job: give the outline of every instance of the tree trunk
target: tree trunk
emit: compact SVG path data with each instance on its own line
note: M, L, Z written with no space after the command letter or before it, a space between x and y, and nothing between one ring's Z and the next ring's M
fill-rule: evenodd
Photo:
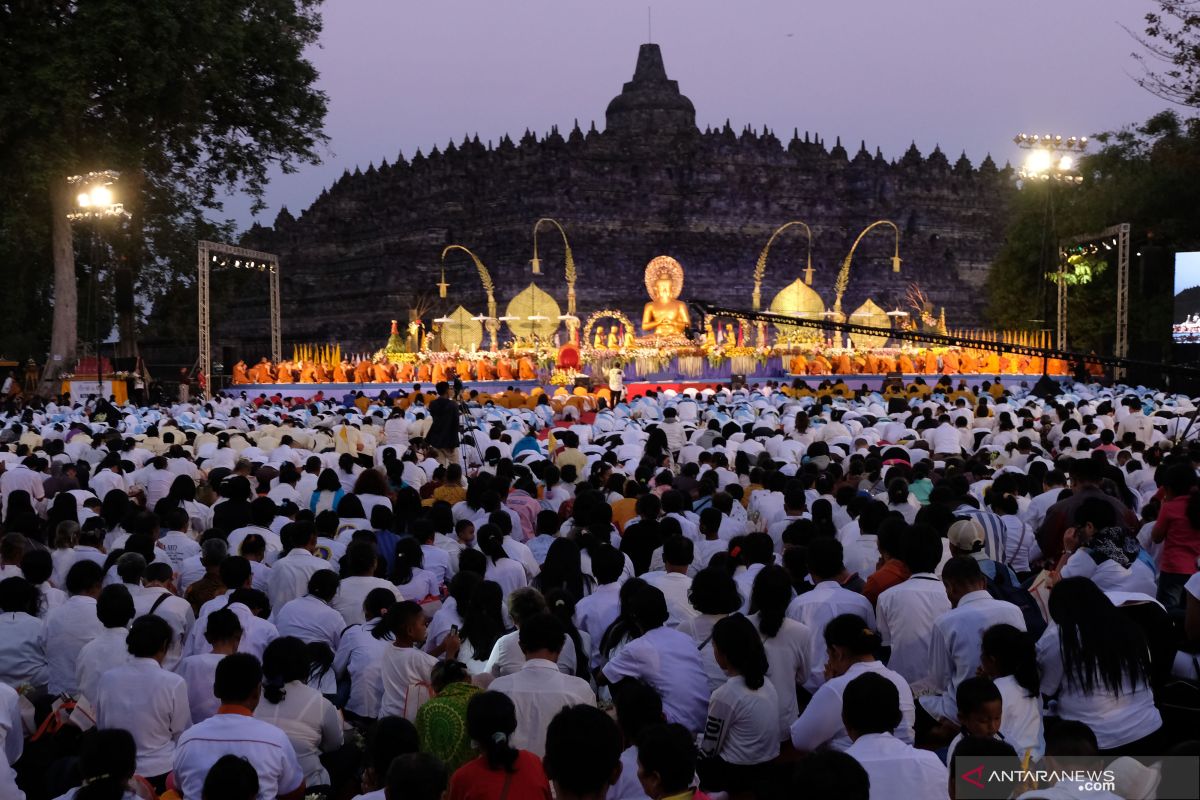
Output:
M130 216L128 235L114 248L117 258L114 277L115 307L117 315L118 342L115 349L115 356L123 358L136 358L139 354L135 283L141 272L145 255L144 224L145 219L143 197L145 182L144 172L139 168L124 171L120 184L125 207ZM113 228L114 232L122 228L118 225Z
M42 379L42 394L51 394L59 392L59 379L63 373L74 368L77 352L78 301L72 227L67 215L71 210L71 199L68 185L63 181L56 181L50 186L52 215L51 240L54 270L52 333L50 350Z

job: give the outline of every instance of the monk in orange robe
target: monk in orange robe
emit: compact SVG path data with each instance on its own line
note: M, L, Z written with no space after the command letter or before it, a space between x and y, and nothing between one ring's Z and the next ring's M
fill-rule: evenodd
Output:
M320 363L315 364L313 369L314 377L314 381L317 383L325 383L329 382L329 374L324 364Z
M278 366L276 379L276 383L283 384L289 384L293 382L292 367L291 362L282 359Z
M886 374L896 370L896 361L892 356L886 355L880 355L877 360L878 369L877 374Z
M373 371L373 366L370 361L363 359L356 364L354 371L354 377L356 382L361 383L366 383L372 381Z
M397 365L396 376L398 381L403 382L408 382L412 381L414 374L414 365L410 362L402 362Z
M377 383L386 383L391 382L391 372L386 361L379 361L374 363L373 368L373 380Z
M822 354L817 354L809 361L809 374L816 375L825 375L832 373L832 366L828 359Z
M477 362L477 380L482 381L490 381L495 379L493 367L486 359L482 359Z
M998 371L1001 373L1012 373L1010 354L1003 353L998 356Z
M1043 370L1043 358L1036 356L1030 358L1029 365L1029 374L1040 374Z
M938 359L936 354L931 348L924 351L924 372L927 374L936 374L938 371Z
M537 377L532 361L527 357L523 357L518 361L519 380L533 380Z
M302 363L300 367L300 382L308 384L315 383L315 368L311 361L306 363Z
M429 363L425 361L419 363L417 370L417 380L420 382L429 382L431 378L431 367Z
M975 374L977 369L977 363L976 358L973 352L969 350L964 350L961 354L961 363L960 367L962 374Z
M448 380L447 379L446 370L446 362L442 361L438 361L433 364L431 380L436 383Z
M333 381L337 383L348 383L349 374L347 368L349 365L348 361L343 360L333 366L332 375Z
M456 364L456 371L460 380L467 381L472 380L471 362L467 359L461 357Z
M508 358L500 358L497 362L497 373L500 380L508 381L513 380L513 373L511 363Z
M800 375L806 374L807 365L807 361L802 354L797 354L789 361L789 371L791 374Z
M949 350L942 356L943 366L943 374L950 375L960 373L960 360L959 353L953 350Z

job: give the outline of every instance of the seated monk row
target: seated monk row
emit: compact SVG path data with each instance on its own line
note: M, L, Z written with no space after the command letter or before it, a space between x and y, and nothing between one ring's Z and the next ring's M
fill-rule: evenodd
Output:
M346 359L330 368L321 363L283 360L276 366L265 358L252 367L247 367L243 360L234 365L233 384L238 385L252 384L335 383L393 383L449 381L456 377L464 381L537 380L537 368L531 357L522 356L518 358L498 357L495 361L481 360L473 362L467 359L392 363L386 360L361 360L354 365Z
M940 356L932 349L903 352L896 356L868 351L844 352L831 358L821 353L795 354L787 361L789 374L797 375L854 374L885 374L896 371L906 374L993 374L1039 374L1044 370L1041 357L987 351L949 350ZM1064 360L1052 359L1048 365L1050 374L1067 375L1068 365Z

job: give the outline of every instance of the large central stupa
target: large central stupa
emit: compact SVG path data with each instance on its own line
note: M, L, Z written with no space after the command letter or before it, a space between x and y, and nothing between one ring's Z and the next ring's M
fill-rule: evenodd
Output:
M843 307L852 310L868 299L892 308L915 281L954 324L970 325L980 312L987 270L1000 245L1012 190L1010 177L988 158L976 169L963 155L952 165L938 147L925 158L914 145L894 162L862 145L851 156L838 138L831 148L821 136L793 131L786 143L767 129L697 128L695 107L667 74L658 44L640 48L634 75L607 107L605 129L573 127L564 135L556 128L540 139L528 131L516 142L506 136L494 145L469 136L427 153L346 173L297 217L283 209L270 229L256 226L244 237L247 245L281 255L285 350L287 342L341 342L346 352L379 348L393 318L403 318L421 295L434 297L434 316L461 305L474 314L486 311L486 299L473 266L460 252L447 261L448 298L437 301L441 248L455 242L471 248L490 269L500 309L533 280L566 308L561 245L556 235L538 238L544 274L531 276L532 224L541 217L554 217L567 229L578 269L577 303L580 316L608 307L636 317L646 300L642 271L653 256L668 253L682 264L687 276L685 299L702 298L750 308L754 262L773 229L790 220L803 220L813 228L814 288L830 306L837 269L858 232L877 219L893 219L902 231L903 273L890 271L893 237L872 234L859 248ZM215 316L214 345L232 347L248 358L268 351L266 304L249 298ZM775 242L763 288L763 306L798 278L805 264L805 239L798 227ZM764 82L793 80L783 74L762 76Z

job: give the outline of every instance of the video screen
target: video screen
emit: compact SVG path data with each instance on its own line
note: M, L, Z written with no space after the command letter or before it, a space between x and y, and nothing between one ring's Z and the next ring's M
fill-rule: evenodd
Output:
M1200 344L1200 252L1180 252L1175 255L1174 310L1173 315L1173 339L1176 343L1187 344Z

